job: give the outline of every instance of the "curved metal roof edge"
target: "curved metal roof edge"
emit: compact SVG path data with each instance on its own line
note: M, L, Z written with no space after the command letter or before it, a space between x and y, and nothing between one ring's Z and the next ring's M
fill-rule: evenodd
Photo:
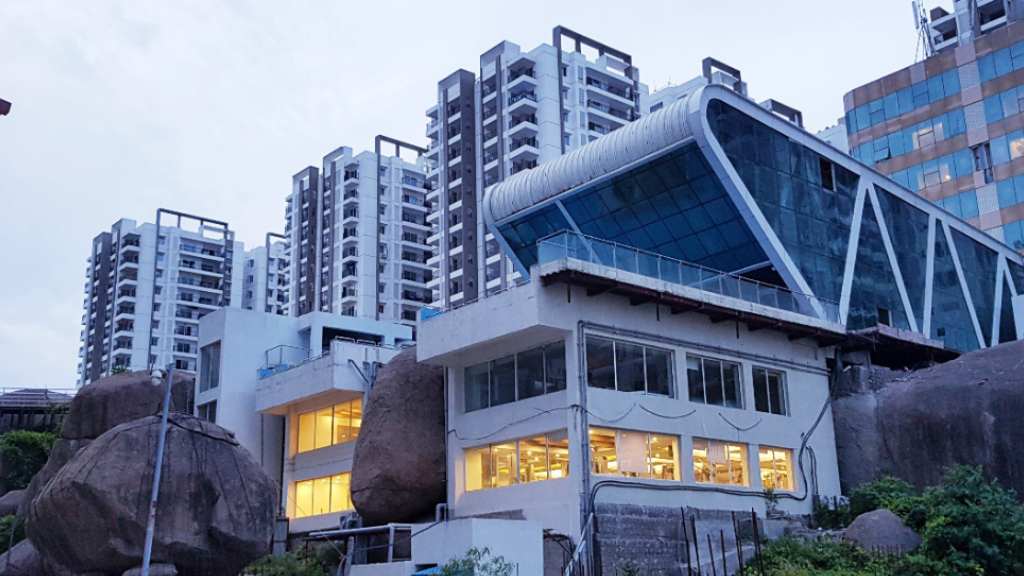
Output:
M485 191L483 206L485 221L494 224L569 190L613 172L653 153L666 148L693 135L687 120L691 111L690 102L699 102L702 88L658 111L626 125L611 133L536 168L519 173Z

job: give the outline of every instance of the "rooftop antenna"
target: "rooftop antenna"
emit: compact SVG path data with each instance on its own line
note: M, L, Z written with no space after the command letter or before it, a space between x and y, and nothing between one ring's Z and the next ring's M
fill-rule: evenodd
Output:
M927 15L924 7L919 0L912 0L912 6L915 30L917 30L917 37L915 56L915 62L920 61L923 53L923 58L927 58L933 55L934 51L934 47Z

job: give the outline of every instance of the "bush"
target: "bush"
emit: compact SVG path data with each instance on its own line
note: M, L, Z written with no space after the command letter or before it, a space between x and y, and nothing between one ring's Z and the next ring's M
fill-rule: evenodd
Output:
M786 537L766 544L763 550L763 560L766 573L770 575L785 576L808 576L812 575L831 576L872 576L895 573L895 565L898 559L868 553L848 543L825 540L810 542ZM756 565L752 559L750 566Z
M7 515L0 518L0 553L6 552L10 547L25 539L25 523L19 521L16 515Z
M15 430L0 435L0 459L3 463L3 477L0 482L6 491L26 488L34 475L41 469L46 462L56 438L55 434L48 432L38 432L19 430Z
M511 576L513 572L513 565L505 560L502 556L491 558L489 548L478 549L474 547L468 550L465 556L461 558L453 559L440 568L442 576Z
M329 576L320 563L315 559L298 552L291 552L280 556L267 556L250 565L242 572L242 576Z
M850 496L850 513L852 518L864 513L882 508L886 508L895 511L896 508L903 507L908 499L916 497L916 492L913 486L902 480L889 476L880 479L856 488Z

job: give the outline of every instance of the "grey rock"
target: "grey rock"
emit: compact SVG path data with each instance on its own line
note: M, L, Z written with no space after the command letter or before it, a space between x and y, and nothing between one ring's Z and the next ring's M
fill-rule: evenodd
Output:
M6 552L0 556L0 576L46 576L47 574L39 554L30 541L26 539L16 544Z
M226 429L184 414L172 414L168 431L153 554L154 562L174 564L181 575L235 574L244 566L269 552L276 508L276 485ZM156 415L115 426L75 454L41 491L32 504L27 525L28 536L48 564L66 571L118 574L140 565L160 420Z
M24 490L13 490L0 497L0 517L12 514L16 514L24 498L26 491Z
M1024 443L1024 427L1020 426L1020 415L1024 413L1024 341L1018 341L966 354L955 360L912 372L890 372L883 369L879 374L890 379L877 389L835 399L832 405L842 487L845 492L885 474L890 474L922 487L939 483L949 467L960 464L982 466L985 473L1020 494L1024 494L1024 452L1019 449Z
M113 375L84 386L74 397L61 431L61 437L67 439L94 439L117 425L161 412L164 390L162 386L153 384L149 373L140 371ZM182 412L188 409L189 399L193 392L194 381L192 377L176 372L172 396L172 410Z
M42 488L72 456L106 431L120 424L158 413L162 407L164 390L162 386L153 386L149 372L133 372L114 375L96 381L83 387L72 400L59 437L56 441L46 464L33 478L26 490L26 494L18 511L19 517L27 517L29 507ZM187 410L194 387L194 379L188 375L176 374L172 395L171 410L179 412Z
M886 509L880 509L860 514L847 528L843 536L843 540L850 542L865 550L898 553L904 553L914 551L921 543L921 537L915 532L904 524L901 519L892 512Z
M175 566L171 564L150 564L149 576L177 576L178 572ZM142 572L142 567L141 566L127 570L121 576L141 576Z
M368 401L361 430L355 448L351 485L353 504L366 523L373 524L413 521L432 515L436 504L445 500L445 486L443 372L441 368L417 363L415 347L401 352L380 370Z

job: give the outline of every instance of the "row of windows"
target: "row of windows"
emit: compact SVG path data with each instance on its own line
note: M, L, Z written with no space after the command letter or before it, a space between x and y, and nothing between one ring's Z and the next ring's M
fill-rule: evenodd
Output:
M569 477L569 450L567 432L563 430L543 435L466 449L466 489L472 491ZM674 481L681 480L679 461L679 437L669 434L591 427L589 431L591 474ZM694 437L691 456L694 480L699 483L750 487L747 444ZM758 449L759 473L763 489L791 491L795 488L792 450L761 445Z
M298 418L298 453L306 452L356 440L362 423L362 399L357 399L317 410L300 414Z
M532 397L565 389L566 383L564 342L559 341L551 344L465 368L464 393L465 411L468 412Z
M294 499L295 507L294 518L300 518L344 511L353 509L351 497L351 480L349 472L335 475L295 482L295 495Z
M993 123L1019 113L1024 106L1021 99L1024 99L1024 86L1017 86L1003 92L988 97L984 99L984 108L987 123Z
M979 213L977 194L975 190L970 190L938 200L935 203L949 212L961 218L965 219L978 217Z
M1020 220L1003 225L1004 237L1004 242L1010 246L1017 250L1024 250L1024 220Z
M965 148L953 153L924 162L893 173L889 176L894 180L912 191L920 191L927 187L936 185L970 175L974 172L974 162L973 155L970 149Z
M957 68L945 72L922 81L850 110L846 115L847 134L853 134L885 121L893 119L926 105L943 99L960 92L960 82Z
M1004 75L1019 69L1024 68L1024 41L986 55L978 59L979 74L981 82L985 82Z
M872 164L930 146L938 142L966 132L966 125L963 110L957 109L926 120L914 126L897 131L864 143L852 150L852 155L865 163Z
M586 340L587 382L589 386L628 392L643 392L675 397L676 393L672 383L674 370L673 351L590 335ZM693 355L686 355L688 399L692 402L743 409L745 404L740 363ZM785 377L783 372L755 365L752 369L754 385L755 407L757 411L785 415L789 413Z

